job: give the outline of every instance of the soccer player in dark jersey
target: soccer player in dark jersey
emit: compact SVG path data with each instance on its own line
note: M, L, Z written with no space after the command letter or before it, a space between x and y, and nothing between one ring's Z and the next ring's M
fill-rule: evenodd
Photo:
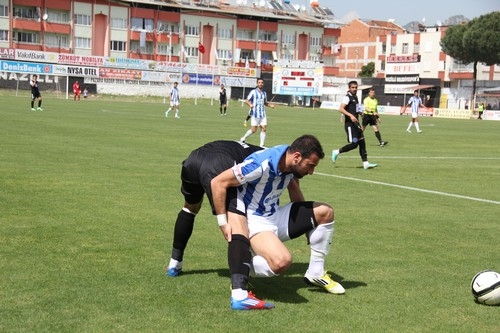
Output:
M212 197L211 180L223 171L243 161L246 157L263 148L256 146L235 141L214 141L196 149L182 162L181 179L181 191L185 199L184 206L178 214L174 229L174 238L171 258L167 268L167 276L176 277L182 272L183 260L183 254L193 230L195 217L201 208L204 194L206 194L212 207L212 211L215 216ZM236 274L249 275L249 267L241 264L243 262L251 263L251 256L248 239L242 235L228 235L228 261L231 275ZM231 307L236 310L264 309L273 308L273 304L257 299L252 293L247 290L246 282L233 284L231 288L240 290L242 298L230 303ZM227 205L232 200L236 200L236 188L232 188L227 197ZM228 227L227 223L222 223L218 218L219 225L222 229Z
M332 161L335 163L339 155L359 147L359 151L363 164L363 169L370 169L376 167L377 164L368 163L368 157L366 149L366 144L364 137L362 126L360 125L358 117L361 110L360 109L357 93L358 85L357 81L350 81L348 84L349 90L342 100L339 110L345 117L345 122L344 126L347 137L348 144L339 149L332 151Z
M223 84L222 83L220 88L219 95L220 109L220 113L221 117L222 115L226 116L227 114L227 93L225 88Z
M38 99L38 106L36 110L40 111L44 111L41 107L42 101L42 97L39 90L37 78L37 75L33 75L31 82L30 80L31 92L31 111L35 111L34 104L35 99Z

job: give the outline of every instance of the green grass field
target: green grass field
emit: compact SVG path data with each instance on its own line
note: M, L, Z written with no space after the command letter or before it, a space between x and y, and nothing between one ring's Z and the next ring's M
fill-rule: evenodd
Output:
M322 143L327 156L312 175L300 181L307 199L331 203L335 209L335 237L325 266L346 289L346 295L335 296L304 284L302 278L309 260L309 250L304 237L286 243L294 255L294 264L285 275L275 278L250 280L257 296L276 303L275 310L238 312L229 309L230 286L226 245L207 203L198 215L194 232L185 254L184 274L177 278L166 278L164 268L170 257L174 221L184 201L180 193L180 164L190 151L207 142L218 139L239 139L246 129L241 125L248 109L231 100L227 118L219 116L218 106L204 100L181 102L181 119L164 118L165 105L161 101L104 97L75 102L44 95L43 112L30 111L28 94L18 97L4 90L0 97L0 332L429 332L499 332L500 307L479 306L472 299L469 283L475 273L486 268L500 271L500 166L500 122L420 118L422 134L405 132L409 117L383 116L381 132L389 146L379 148L371 128L366 131L369 159L380 167L364 171L357 150L341 155L334 166L330 160L331 149L345 145L345 134L337 111L279 106L268 110L267 146L291 142L303 133L315 134ZM258 134L247 140L258 145Z

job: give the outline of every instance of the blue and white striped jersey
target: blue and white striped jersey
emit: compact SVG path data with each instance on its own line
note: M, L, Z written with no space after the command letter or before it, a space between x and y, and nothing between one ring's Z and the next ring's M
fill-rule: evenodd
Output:
M409 100L408 104L411 104L411 108L412 112L417 112L418 114L420 104L423 104L421 99L420 97L412 96Z
M178 88L174 87L173 87L171 91L171 92L170 96L171 94L170 100L173 102L179 103L180 99L179 98L179 93Z
M276 211L279 204L279 199L282 193L288 186L290 182L294 177L292 173L281 173L278 169L278 164L281 158L286 152L288 145L280 145L256 152L247 157L242 163L236 165L232 168L235 176L241 185L238 189L238 197L243 200L246 208L248 218L252 215L256 216L267 217L272 216Z
M253 117L258 118L264 118L266 117L265 108L265 104L267 101L267 95L265 91L259 90L258 88L254 88L249 94L247 98L247 100L251 102L254 107L253 110L254 110Z

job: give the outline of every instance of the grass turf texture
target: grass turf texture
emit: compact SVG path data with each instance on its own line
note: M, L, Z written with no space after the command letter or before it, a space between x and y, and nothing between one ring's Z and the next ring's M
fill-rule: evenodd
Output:
M231 100L226 118L220 116L217 102L182 100L180 119L163 116L167 106L156 100L103 97L76 102L44 96L43 111L30 111L28 96L19 97L0 91L0 330L4 332L283 332L490 332L498 330L499 308L474 304L468 284L476 272L486 269L500 270L499 237L500 185L500 122L428 118L420 117L422 134L405 132L409 117L382 116L381 134L390 145L379 148L371 127L365 131L370 162L380 164L375 170L363 170L357 150L341 155L334 167L329 158L332 149L345 145L345 134L337 111L279 106L268 110L267 146L288 143L305 132L317 135L327 155L314 174L300 181L306 198L334 205L336 225L334 240L325 266L346 289L346 295L335 296L304 284L302 280L310 256L304 237L286 243L294 255L294 264L283 277L250 280L257 296L275 303L275 310L238 312L229 310L230 285L225 242L206 203L199 215L185 255L184 274L176 279L164 276L164 267L170 256L174 221L184 201L180 193L180 164L192 149L215 139L239 139L247 129L242 126L248 108ZM247 140L258 145L258 133Z

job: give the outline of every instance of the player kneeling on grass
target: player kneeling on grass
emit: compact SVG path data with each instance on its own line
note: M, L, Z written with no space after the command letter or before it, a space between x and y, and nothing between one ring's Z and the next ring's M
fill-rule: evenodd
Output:
M212 180L212 193L215 210L225 236L243 242L249 237L252 250L256 255L252 258L233 258L229 254L229 262L233 260L239 263L239 274L231 274L233 286L231 302L237 299L240 291L234 288L235 285L247 283L248 276L246 267L253 267L252 275L263 277L273 277L285 272L292 264L292 256L288 249L284 246L283 242L306 234L310 245L311 252L309 266L304 276L305 282L325 289L332 294L343 294L346 290L337 282L333 281L324 268L324 262L332 240L334 231L334 221L333 208L326 203L306 201L299 186L299 179L312 174L320 159L324 159L324 151L318 139L311 135L302 135L290 145L275 146L252 154L242 162L223 172ZM237 200L229 202L228 211L229 223L225 225L227 196L232 187L238 187ZM288 188L291 203L279 207L279 197ZM241 212L243 206L246 210L246 216Z
M184 206L178 214L174 229L174 235L171 259L167 268L167 276L176 277L182 273L184 252L193 230L195 217L201 208L205 192L213 208L210 182L215 176L234 165L241 162L252 153L262 149L261 147L234 141L214 141L194 150L182 164L181 179L182 183L181 190L185 200ZM240 258L249 258L244 261L249 262L251 257L248 239L242 236L229 234L226 238L229 243L228 247L229 265L231 274L239 276L240 269L243 269L247 280L231 279L237 282L231 286L240 292L231 301L231 308L237 310L266 309L274 308L273 304L258 299L247 289L248 275L249 270L248 266L240 266ZM231 188L227 195L228 201L236 200L236 188Z

